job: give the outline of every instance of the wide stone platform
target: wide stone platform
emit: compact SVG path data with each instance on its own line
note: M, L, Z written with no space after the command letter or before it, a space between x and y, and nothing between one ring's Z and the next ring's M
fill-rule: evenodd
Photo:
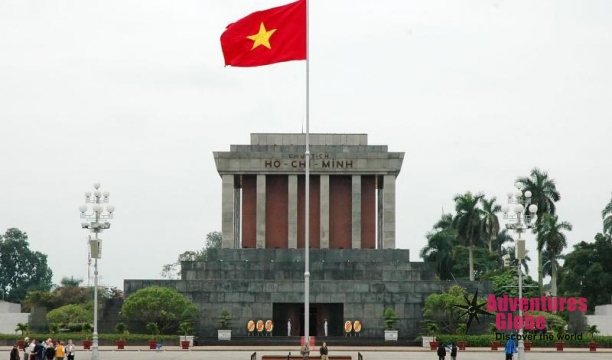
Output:
M323 320L329 320L329 336L344 336L343 327L345 321L361 320L363 326L360 337L382 339L384 330L383 311L387 308L394 308L398 318L397 327L400 339L413 339L418 335L424 300L429 294L445 291L456 282L436 281L431 265L421 262L410 262L409 251L401 249L311 249L310 254L310 290L311 316L310 335L320 338L323 334ZM199 306L202 316L196 331L201 339L215 337L218 329L218 317L223 308L231 311L233 336L247 336L246 324L250 320L273 320L275 325L272 335L276 338L287 336L287 318L293 320L292 335L301 335L301 326L304 296L304 249L217 249L209 251L207 261L182 263L182 280L125 280L124 287L127 296L144 287L155 285L173 288L184 294ZM478 285L481 295L490 292L490 284L459 283L472 293Z

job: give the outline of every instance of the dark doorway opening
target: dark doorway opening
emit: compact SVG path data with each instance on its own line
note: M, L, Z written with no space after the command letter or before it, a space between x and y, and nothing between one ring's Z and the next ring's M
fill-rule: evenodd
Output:
M309 336L324 337L324 324L327 319L328 325L328 336L342 336L343 332L343 303L315 303L310 305L309 324ZM273 336L302 336L304 335L304 303L273 303L273 319L274 323ZM291 321L291 331L289 335L288 326L288 321Z

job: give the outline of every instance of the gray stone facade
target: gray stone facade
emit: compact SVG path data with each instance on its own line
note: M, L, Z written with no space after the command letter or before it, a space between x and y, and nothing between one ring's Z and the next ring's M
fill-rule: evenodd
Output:
M305 155L305 134L285 133L253 133L249 145L230 145L230 151L217 151L213 153L217 170L222 179L222 247L227 248L241 248L240 226L245 219L240 217L241 185L241 176L256 175L256 248L265 248L270 229L266 229L266 176L271 175L285 175L289 177L288 200L288 223L287 248L297 248L297 198L298 194L297 175L304 175L306 166ZM349 241L353 249L362 247L361 230L361 176L377 176L376 186L379 190L379 204L374 208L381 212L377 215L378 231L376 244L379 249L395 249L395 179L400 173L404 156L404 152L389 152L387 145L368 145L367 134L310 134L310 173L320 178L321 193L320 224L319 232L321 249L330 247L329 234L329 205L330 176L352 176L353 188L352 201L353 220L352 237Z
M207 262L182 262L182 280L125 280L124 289L127 296L144 287L155 285L173 288L184 294L199 306L202 316L197 332L200 337L214 337L218 328L217 320L222 309L227 309L231 311L233 336L247 336L246 325L249 320L275 320L275 336L286 336L284 318L279 318L274 309L280 304L299 304L304 302L304 251L297 249L221 249L209 251ZM360 320L363 324L362 337L382 337L384 326L382 315L384 310L389 307L394 309L399 319L396 326L401 338L413 338L417 336L422 316L423 300L430 294L447 290L455 282L442 282L434 280L434 272L430 265L422 262L409 262L409 250L327 249L310 249L310 305L341 304L342 312L330 321L330 333L341 334L344 320ZM486 284L484 293L490 290ZM318 325L323 319L317 319Z

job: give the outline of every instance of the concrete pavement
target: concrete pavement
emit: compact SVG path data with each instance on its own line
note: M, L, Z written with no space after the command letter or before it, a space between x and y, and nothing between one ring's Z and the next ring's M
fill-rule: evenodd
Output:
M289 351L294 355L299 353L299 347L248 347L217 346L195 347L189 350L182 350L177 346L165 346L161 351L151 350L143 346L128 347L124 350L117 350L116 347L104 346L99 348L100 354L100 360L194 360L199 359L250 360L251 353L256 352L258 360L264 355L287 355ZM364 347L358 348L336 347L330 349L330 355L350 355L356 360L359 351L365 360L436 360L437 356L434 351L425 350L420 347ZM566 349L562 352L558 352L553 348L536 348L526 354L526 360L584 360L584 356L591 356L597 359L612 359L612 349L600 349L596 352L592 353L585 348ZM469 348L465 351L459 351L458 360L489 360L493 359L504 360L504 355L501 350L494 352L486 348ZM86 360L91 358L91 352L86 350L79 350L76 354L75 360ZM11 348L4 346L0 348L0 353L8 354Z

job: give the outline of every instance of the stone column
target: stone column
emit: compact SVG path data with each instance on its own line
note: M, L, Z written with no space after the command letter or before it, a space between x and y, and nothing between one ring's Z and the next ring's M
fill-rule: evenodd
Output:
M377 178L377 190L376 188L377 194L377 240L376 249L383 249L383 191L381 182L380 178Z
M222 175L222 248L233 248L234 244L234 235L235 237L234 228L234 174Z
M361 214L362 216L361 207L361 175L353 175L352 178L352 249L361 249Z
M256 194L256 248L265 248L266 230L266 175L257 175Z
M240 175L236 175L234 181L234 211L233 209L234 217L234 248L238 249L241 248L240 225L241 227L241 186Z
M320 249L329 248L330 239L329 238L329 202L330 188L329 175L320 175Z
M383 238L382 240L384 249L394 249L395 247L395 175L384 175L383 198Z
M297 175L288 175L288 248L293 249L297 248L297 244L298 216L298 180Z

